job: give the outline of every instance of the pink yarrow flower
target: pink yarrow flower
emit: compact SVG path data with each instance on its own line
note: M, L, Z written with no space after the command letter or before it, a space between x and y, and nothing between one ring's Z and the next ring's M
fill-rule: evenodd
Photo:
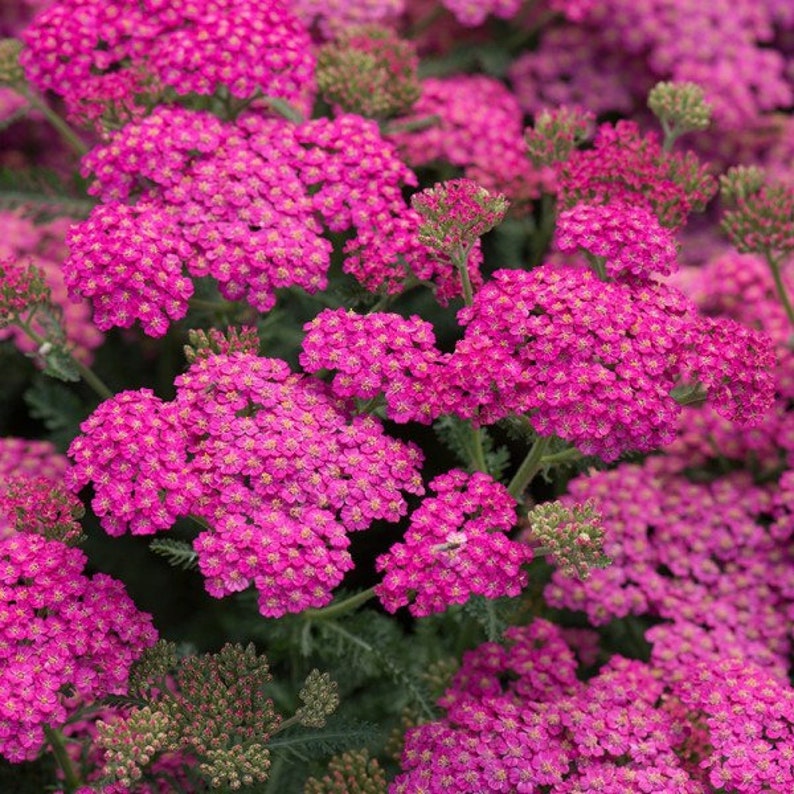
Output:
M110 694L126 694L130 665L158 638L149 615L137 611L121 583L103 574L87 577L82 573L87 559L81 551L36 535L17 534L0 540L0 754L13 763L36 759L44 741L44 725L59 727L69 717L64 692L69 692L86 703Z
M391 612L406 604L413 615L422 616L442 611L452 604L464 603L474 594L491 598L519 594L529 579L521 567L533 558L529 545L512 541L505 534L516 523L515 501L506 488L483 473L467 474L457 469L434 479L429 486L438 496L426 498L421 507L412 514L410 526L403 542L396 544L376 561L376 569L386 572L383 581L375 590L387 610Z

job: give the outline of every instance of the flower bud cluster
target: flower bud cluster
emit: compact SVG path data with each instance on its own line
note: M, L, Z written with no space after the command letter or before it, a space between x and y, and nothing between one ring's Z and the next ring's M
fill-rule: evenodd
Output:
M32 264L25 267L9 259L2 259L0 263L0 330L15 322L20 315L30 308L48 303L50 299L50 289L46 282L43 271L39 268Z
M612 561L604 554L604 531L601 515L596 509L593 501L567 506L555 501L542 504L532 509L526 518L530 527L522 538L533 545L539 544L541 548L535 548L535 553L546 550L554 563L566 574L586 578L591 568L604 568Z
M552 110L543 110L537 115L533 127L527 128L525 136L530 161L539 168L565 162L576 148L588 138L591 133L595 118L591 112L565 106Z
M361 26L341 29L334 42L325 45L319 50L317 60L317 87L328 102L338 106L345 112L355 113L368 118L384 119L407 111L419 97L421 92L417 75L418 59L415 46L410 42L400 39L390 29L376 26Z
M413 208L422 218L419 234L419 241L436 251L445 254L456 261L484 234L492 229L502 221L510 204L503 194L491 192L469 179L457 179L441 183L414 195L411 202Z
M22 42L15 39L8 38L0 40L0 86L13 86L18 85L24 82L24 72L19 61L19 57L22 50Z
M303 794L384 794L387 790L387 782L385 772L375 758L370 759L368 750L346 752L331 759L328 765L328 774L321 779L311 778L305 783Z
M693 131L699 131L707 129L711 121L712 107L705 99L704 91L699 85L689 82L660 82L650 92L648 98L648 107L661 122L665 131L676 136Z
M324 727L328 717L335 712L339 704L338 685L333 681L328 673L321 673L315 669L310 672L305 681L304 686L299 693L299 697L304 704L296 712L296 716L300 724L307 727L320 728Z
M256 355L259 351L260 341L255 327L244 327L239 330L231 327L224 332L216 328L210 328L209 331L190 329L188 333L189 344L184 346L184 353L187 361L190 365L197 359L222 354L231 354L239 352Z

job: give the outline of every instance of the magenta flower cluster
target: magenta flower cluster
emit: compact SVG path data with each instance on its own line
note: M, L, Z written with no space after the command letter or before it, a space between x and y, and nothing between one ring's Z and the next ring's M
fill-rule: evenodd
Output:
M353 397L363 400L373 400L382 395L386 405L386 416L397 422L418 421L428 423L440 414L441 406L434 403L434 378L438 373L438 357L432 325L416 316L407 319L395 314L374 312L364 316L345 309L326 309L306 325L300 362L305 372L316 373L323 369L335 372L330 388L341 398Z
M314 60L308 32L282 0L199 0L195 2L164 0L59 0L50 4L24 32L25 49L22 61L28 80L42 91L52 91L63 98L71 115L94 122L104 115L127 120L143 114L148 98L159 98L169 89L182 96L190 94L211 95L225 91L232 97L246 99L259 93L303 106L313 91Z
M671 231L661 226L655 215L646 208L623 202L612 202L600 205L594 205L583 202L561 212L557 220L556 233L556 247L561 251L567 252L580 250L592 256L604 260L607 275L614 277L634 275L647 278L653 274L668 275L677 270L677 248L675 239Z
M414 794L421 791L536 792L549 787L556 792L603 792L621 794L630 791L700 793L702 789L676 752L686 736L685 727L657 705L664 688L647 665L615 656L586 684L576 678L576 661L557 626L537 618L530 626L508 628L505 645L490 642L464 655L463 665L440 702L447 712L442 719L408 730L402 758L403 771L390 790L396 794Z
M402 492L421 494L423 489L418 470L422 457L417 447L388 437L376 418L352 415L322 382L291 373L284 362L244 353L199 357L185 374L176 379L177 399L165 404L146 390L123 393L99 406L69 450L76 464L69 475L74 490L92 481L95 487L94 509L108 533L147 534L170 527L179 516L193 514L209 527L193 543L208 592L218 597L256 585L262 614L273 616L324 605L351 565L348 532L367 528L375 520L397 521L408 510Z
M128 125L84 160L85 173L97 177L91 190L104 199L86 221L72 228L68 240L70 255L64 266L70 293L93 298L96 325L104 329L141 322L147 335L162 336L171 322L184 316L194 289L192 279L211 276L226 300L244 300L262 312L274 306L278 287L299 286L313 293L326 287L332 246L322 232L358 231L346 245L345 269L371 290L399 291L405 279L438 280L440 300L461 292L450 264L440 263L418 239L419 216L407 206L400 190L404 184L415 184L415 176L398 160L392 146L381 138L376 123L351 115L300 124L250 115L228 125L211 115L163 107L140 123Z
M466 332L446 363L448 409L463 417L489 424L512 413L526 413L536 431L543 436L556 435L573 443L583 452L614 461L626 449L650 450L672 441L680 408L669 392L683 379L714 385L717 410L729 416L751 422L773 403L774 383L766 368L774 359L768 339L751 331L700 318L682 294L657 282L628 280L603 283L589 270L544 265L531 271L500 270L475 297L474 304L459 313ZM722 345L719 359L714 357L712 335L717 333ZM733 401L723 400L730 388Z
M565 500L593 499L603 516L605 531L604 552L613 559L610 568L594 570L584 582L557 570L544 594L548 604L584 612L593 626L630 615L674 620L674 626L658 626L647 633L654 640L657 663L673 673L688 663L688 658L704 658L728 648L780 673L785 670L790 644L788 624L792 610L792 560L785 539L776 539L764 524L774 508L771 488L755 485L746 473L735 473L708 483L691 483L663 458L653 458L641 466L624 464L615 470L573 480Z
M13 763L38 757L44 739L43 726L60 727L69 715L68 698L88 701L110 694L126 694L129 668L142 651L158 639L149 616L138 611L119 582L103 574L88 577L82 572L88 558L81 551L32 534L17 534L0 539L0 722L0 754Z
M374 589L386 609L392 613L405 604L413 615L420 617L447 609L448 605L465 603L473 594L490 598L518 595L528 582L528 575L521 567L532 560L532 550L528 544L510 540L506 534L516 523L515 500L504 486L480 471L470 475L458 469L433 479L429 487L438 495L425 498L421 506L412 514L409 527L403 541L394 545L375 562L377 570L385 573L382 582Z

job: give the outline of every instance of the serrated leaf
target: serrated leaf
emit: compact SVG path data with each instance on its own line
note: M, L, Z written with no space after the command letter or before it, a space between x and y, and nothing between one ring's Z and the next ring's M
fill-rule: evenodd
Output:
M149 544L150 550L159 555L165 558L169 565L186 570L195 570L198 566L198 554L188 542L169 538L152 540Z
M86 409L78 396L62 384L41 375L37 375L32 385L24 394L24 399L29 408L31 417L41 420L49 432L49 439L59 450L65 450L71 441L79 433L79 426L86 414Z
M332 755L337 752L367 745L377 738L380 731L376 725L349 719L331 717L324 729L291 728L271 738L266 745L271 752L284 754L288 759L305 763L312 759L317 759Z

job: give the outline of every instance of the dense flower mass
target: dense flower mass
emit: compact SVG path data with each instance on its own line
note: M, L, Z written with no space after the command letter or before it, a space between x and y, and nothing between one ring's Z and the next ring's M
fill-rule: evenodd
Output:
M763 526L772 509L772 490L754 485L746 473L735 473L708 483L692 483L677 473L669 475L665 458L650 459L643 466L623 465L616 470L574 480L565 499L593 499L603 518L605 533L604 551L613 559L611 567L595 571L584 581L557 571L544 595L551 605L584 611L595 626L628 615L646 615L701 626L700 639L692 645L704 647L709 633L731 631L731 644L744 655L781 672L789 650L788 617L792 608L792 563L790 552ZM680 658L680 641L674 659Z
M686 735L685 726L656 705L664 687L645 664L615 656L586 684L576 679L574 657L557 626L538 619L527 627L511 627L506 634L506 646L490 642L464 655L463 665L440 702L447 712L442 719L408 730L402 758L403 771L390 790L398 794L426 791L535 791L550 787L557 792L590 792L665 791L696 794L703 791L675 751Z
M103 116L124 119L142 114L149 99L162 97L168 88L180 95L196 94L211 95L225 91L233 98L247 99L258 93L303 105L312 88L314 63L308 32L281 0L210 0L167 2L156 0L56 0L24 32L25 49L22 59L28 80L42 90L52 91L63 98L72 116L93 121Z
M414 421L428 422L440 414L440 406L433 404L432 378L436 371L439 354L435 347L435 337L431 325L417 317L406 319L397 314L375 313L361 315L343 309L329 310L322 311L307 327L299 362L307 372L314 373L324 369L336 372L330 388L341 398L355 397L362 400L372 400L382 395L386 405L387 416L397 422Z
M194 514L210 526L193 543L209 592L218 597L257 585L262 613L274 616L328 603L333 589L351 567L348 532L366 528L378 518L396 522L408 509L401 492L422 493L422 484L417 469L422 455L416 447L387 437L376 419L363 416L351 417L344 406L322 383L290 373L286 363L245 353L198 357L188 371L176 380L177 396L173 403L163 403L149 391L128 392L102 404L82 426L83 432L69 448L76 464L69 478L75 490L92 481L95 486L94 508L109 534L147 534L170 527L179 515Z
M670 394L682 379L714 386L719 412L747 421L755 419L772 404L774 385L766 368L773 358L768 340L755 333L718 325L697 316L683 294L653 281L601 282L588 270L543 266L531 271L502 270L476 295L473 306L460 311L466 334L446 361L442 382L448 411L489 424L512 413L526 413L538 435L559 435L585 452L613 461L623 450L650 450L673 440L680 407ZM703 347L716 332L725 347L722 360L715 360L713 349ZM723 400L732 385L731 401ZM758 364L747 353L753 350Z
M13 762L35 759L44 740L43 726L61 726L68 716L65 692L89 702L96 696L126 693L129 668L142 651L157 640L150 617L137 611L121 583L101 573L89 578L82 573L87 559L81 551L30 533L0 539L0 706L0 755Z
M411 613L420 616L442 611L452 604L465 603L473 594L492 598L505 595L517 595L529 580L521 567L532 560L532 550L527 544L511 541L505 534L516 523L515 501L506 488L483 473L467 474L457 469L433 480L429 486L438 496L426 498L421 507L412 514L410 526L403 542L395 544L388 553L377 559L376 568L385 572L384 579L375 589L386 609L392 612L407 604Z
M660 225L655 215L645 208L622 202L614 202L601 205L582 203L560 213L557 225L556 246L562 251L572 251L581 250L604 261L606 273L611 276L628 275L647 277L652 274L669 275L677 268L675 240L671 232Z
M397 158L392 146L382 139L374 122L352 115L297 124L251 115L227 125L209 114L164 107L138 124L129 125L85 158L85 172L97 178L91 189L105 201L69 233L70 255L64 266L70 293L93 298L97 326L104 329L141 322L147 335L162 336L171 322L184 316L194 289L193 279L212 276L226 300L244 300L263 312L274 307L278 287L299 286L312 293L326 287L332 247L322 232L359 232L347 242L345 269L371 290L399 291L408 278L435 281L441 301L460 293L460 284L452 267L419 242L419 216L407 206L400 188L417 180ZM476 268L479 250L471 255Z

